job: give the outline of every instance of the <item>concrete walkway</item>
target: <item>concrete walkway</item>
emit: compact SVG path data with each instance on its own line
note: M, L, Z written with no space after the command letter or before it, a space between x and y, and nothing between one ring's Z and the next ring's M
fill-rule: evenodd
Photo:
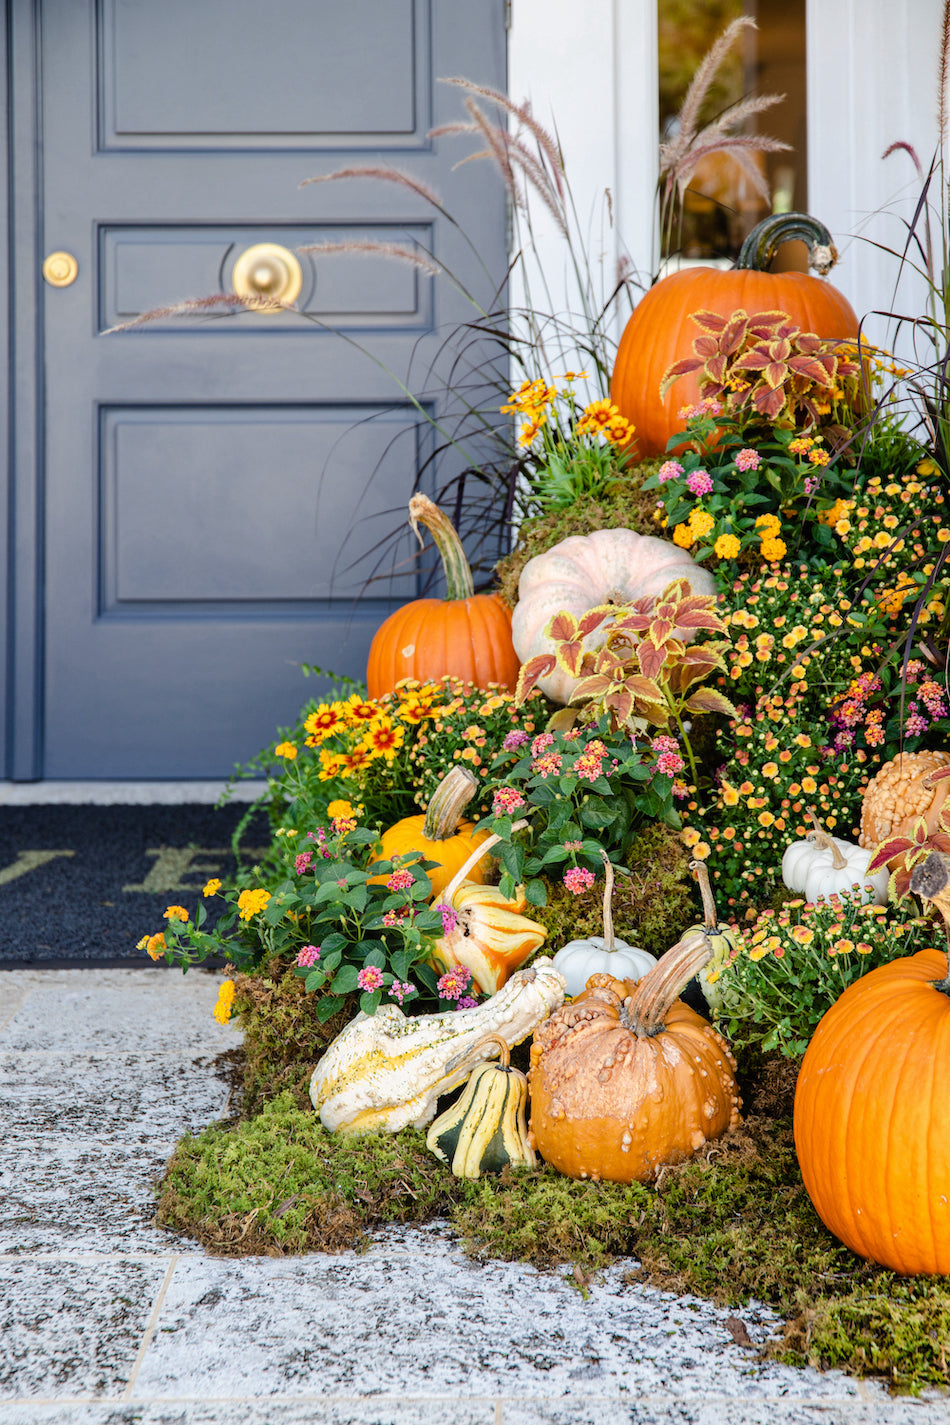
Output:
M153 1183L182 1132L199 1129L226 1112L228 1089L215 1070L215 1057L238 1041L211 1017L221 974L145 969L18 970L0 973L0 1420L5 1425L398 1425L700 1425L910 1425L950 1422L950 1398L890 1399L880 1385L758 1362L755 1351L737 1344L727 1322L735 1315L758 1344L776 1325L768 1310L753 1305L734 1313L623 1282L623 1263L604 1275L585 1301L564 1277L508 1264L469 1262L444 1226L381 1232L368 1253L281 1259L217 1259L153 1224Z

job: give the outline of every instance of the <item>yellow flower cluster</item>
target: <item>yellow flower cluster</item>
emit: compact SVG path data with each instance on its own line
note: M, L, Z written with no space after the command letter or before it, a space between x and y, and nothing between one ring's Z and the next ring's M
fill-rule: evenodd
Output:
M909 598L915 599L934 568L940 546L950 538L945 497L938 484L927 485L926 478L937 472L932 460L922 461L915 471L889 477L872 476L861 498L838 502L824 517L852 552L854 569L878 575L882 585L875 589L875 600L886 617L897 618ZM947 604L943 591L937 586L918 616L922 625L942 618ZM908 571L911 563L916 571L916 578Z
M553 405L559 394L556 387L539 378L533 381L523 382L510 396L509 403L500 407L502 414L518 414L527 417L519 432L518 443L523 448L530 447L548 421L548 408ZM611 445L620 448L628 444L633 437L634 427L607 398L587 404L574 426L574 436L601 436ZM567 371L562 379L568 383L561 394L568 395L573 412L573 394L572 381L586 377L589 373Z
M687 523L677 525L674 529L672 539L675 544L684 549L689 549L713 529L715 521L712 515L697 505L692 508Z
M230 1021L235 991L235 984L233 980L227 978L220 987L217 1001L213 1011L214 1017L220 1024L224 1025Z
M270 899L270 893L262 888L242 890L238 898L239 918L247 923L256 915L263 911Z
M755 526L761 545L762 558L769 562L776 562L784 559L787 549L784 542L779 536L781 522L778 516L772 513L759 516L756 520Z

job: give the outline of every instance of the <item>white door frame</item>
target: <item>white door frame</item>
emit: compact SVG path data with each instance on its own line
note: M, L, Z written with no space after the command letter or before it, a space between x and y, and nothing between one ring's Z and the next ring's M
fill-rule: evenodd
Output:
M893 304L897 263L863 238L899 247L902 233L898 213L911 216L919 189L907 154L881 155L897 139L912 143L925 169L937 144L937 59L942 13L942 0L807 0L808 128L809 210L830 228L842 256L832 281L848 296L859 316ZM652 253L657 142L657 21L655 0L588 0L580 9L568 0L512 0L509 45L509 95L517 102L530 97L535 115L544 124L556 122L579 212L595 214L605 188L611 189L616 217L610 259L627 250L639 272L649 273ZM539 248L549 286L569 289L557 236L547 229ZM901 309L916 311L923 297L919 282L915 291L901 289ZM870 318L866 327L872 340L888 341L884 322Z

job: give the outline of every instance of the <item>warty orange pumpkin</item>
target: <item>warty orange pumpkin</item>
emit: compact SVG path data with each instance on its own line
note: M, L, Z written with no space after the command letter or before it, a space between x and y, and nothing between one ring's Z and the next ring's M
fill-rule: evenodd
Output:
M681 1162L739 1122L740 1100L734 1075L735 1063L725 1039L676 996L711 956L711 946L705 934L694 931L677 943L635 984L602 974L591 975L584 992L537 1027L531 1048L529 1078L531 1105L529 1140L545 1161L570 1177L623 1182L652 1182L661 1166Z
M677 411L700 400L699 376L695 373L679 378L662 399L659 393L663 377L673 363L692 355L693 332L688 318L702 308L726 317L741 307L751 315L780 309L804 330L828 339L857 336L859 320L845 296L822 278L796 272L771 273L766 270L781 242L799 238L808 244L810 265L824 275L838 257L829 232L820 222L803 213L772 215L752 230L742 247L735 268L726 270L705 266L686 267L661 279L641 299L625 327L618 349L610 389L611 400L636 428L638 459L663 454L671 437L684 428Z
M368 657L367 686L370 698L378 698L392 691L401 680L411 677L425 683L450 675L484 689L496 684L513 691L521 665L511 639L511 611L497 593L475 593L471 569L456 531L448 517L425 494L415 493L409 503L409 522L420 541L419 524L429 529L441 557L447 590L445 599L427 598L413 600L391 614L374 634Z

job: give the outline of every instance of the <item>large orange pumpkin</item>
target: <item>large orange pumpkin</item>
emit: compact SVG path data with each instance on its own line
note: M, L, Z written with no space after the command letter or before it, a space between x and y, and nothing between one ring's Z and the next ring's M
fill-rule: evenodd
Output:
M673 362L692 356L695 331L688 318L704 308L726 317L739 308L751 314L782 310L803 330L827 339L852 337L858 334L858 319L848 300L828 282L799 272L771 273L766 270L779 244L793 238L808 243L811 265L826 271L837 256L828 230L806 214L786 214L769 217L752 230L742 247L735 269L725 270L704 266L682 269L658 281L638 303L622 335L612 376L610 396L621 412L636 427L637 457L642 458L663 454L670 438L684 428L677 411L700 400L699 374L693 373L677 379L662 399L659 392L662 379Z
M446 599L428 598L414 600L392 613L378 629L371 643L367 671L368 694L374 700L392 691L400 680L411 677L425 683L450 675L482 688L498 683L513 692L521 664L512 644L511 610L496 593L475 594L471 570L457 533L448 518L427 496L417 492L409 502L410 523L418 536L419 523L431 532L443 564L447 592Z
M851 985L821 1020L804 1058L797 1083L794 1114L795 1141L805 1187L823 1223L852 1251L903 1274L950 1274L950 969L946 952L928 949L877 968ZM910 884L915 893L938 902L946 915L949 859L936 852L916 868Z
M703 932L691 932L636 983L597 973L589 978L584 992L537 1027L531 1049L529 1079L531 1098L530 1141L547 1163L571 1177L622 1182L651 1181L661 1166L681 1162L739 1121L739 1096L733 1073L736 1064L723 1037L676 996L710 957L712 947Z

